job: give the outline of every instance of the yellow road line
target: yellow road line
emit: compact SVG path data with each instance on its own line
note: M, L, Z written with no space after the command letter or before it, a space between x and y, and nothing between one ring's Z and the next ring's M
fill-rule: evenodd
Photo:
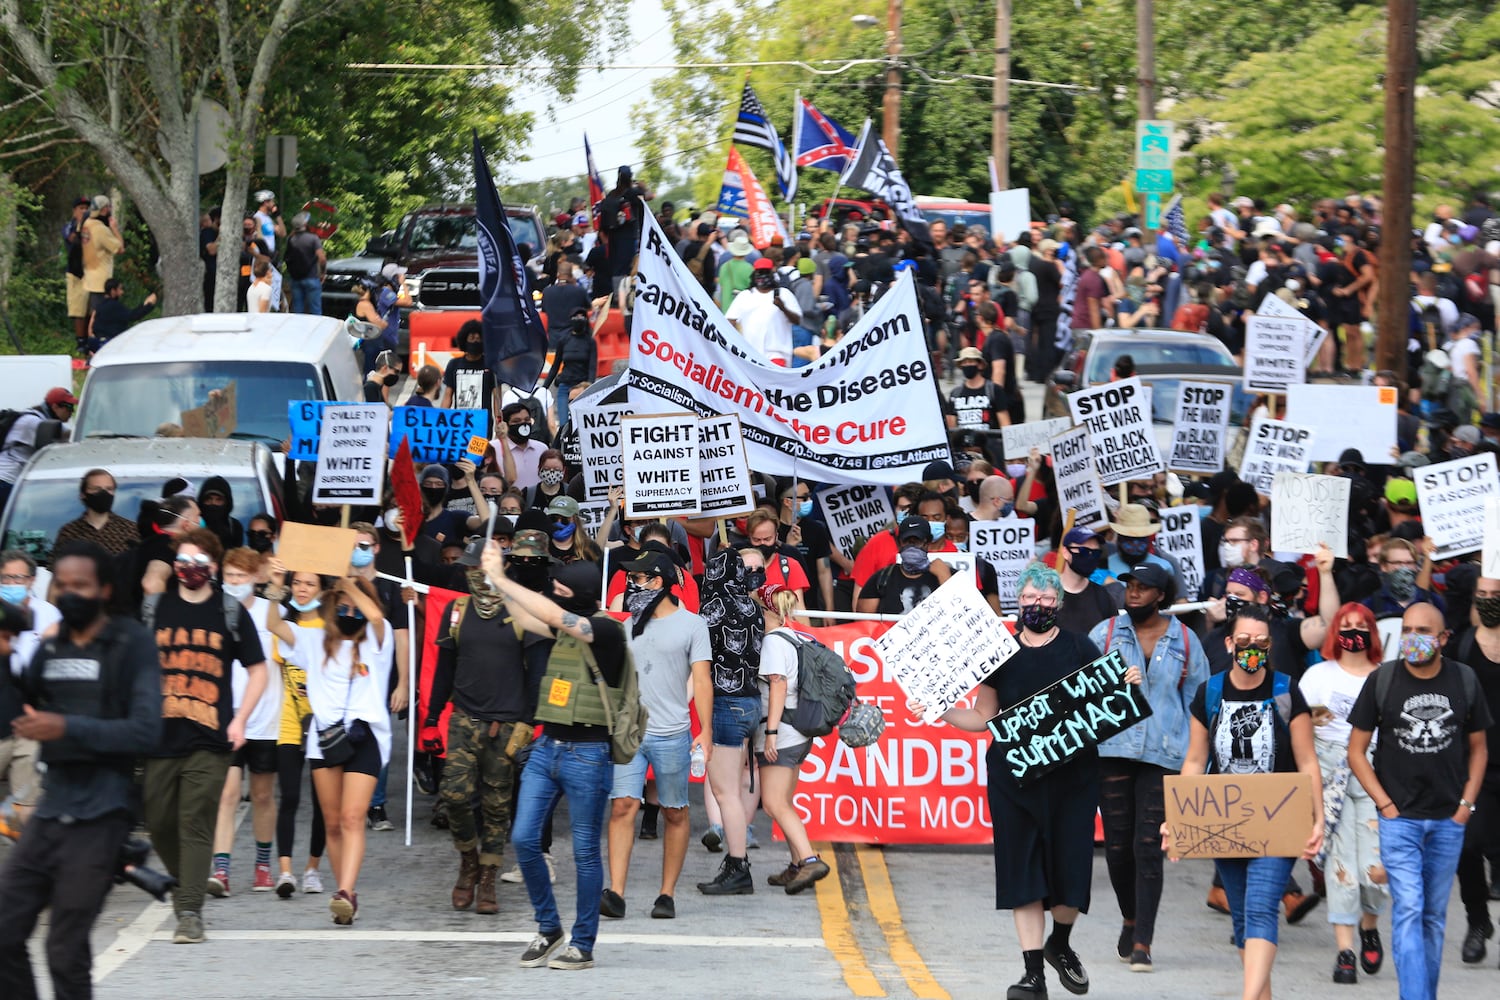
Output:
M855 997L879 998L887 996L867 963L864 955L855 939L839 876L838 862L831 844L823 842L813 845L814 849L830 867L830 874L815 885L824 942L842 968L845 981Z
M871 911L885 936L890 954L914 995L921 1000L950 1000L950 996L934 979L908 935L903 923L882 849L862 844L857 847L857 854Z

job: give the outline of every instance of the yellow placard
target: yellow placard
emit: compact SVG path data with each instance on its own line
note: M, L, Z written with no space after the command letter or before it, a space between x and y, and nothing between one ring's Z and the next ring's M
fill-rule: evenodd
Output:
M548 695L548 703L553 706L564 707L568 704L571 692L572 683L555 677L551 684Z

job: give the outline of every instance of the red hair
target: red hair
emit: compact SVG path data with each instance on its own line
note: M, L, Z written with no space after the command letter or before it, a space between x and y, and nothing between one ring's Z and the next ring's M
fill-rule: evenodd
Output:
M1359 603L1349 602L1341 606L1333 620L1329 624L1327 636L1320 652L1325 660L1336 661L1341 651L1338 645L1339 626L1346 616L1353 615L1370 633L1370 643L1365 652L1370 663L1379 664L1382 659L1382 645L1374 614L1369 608Z

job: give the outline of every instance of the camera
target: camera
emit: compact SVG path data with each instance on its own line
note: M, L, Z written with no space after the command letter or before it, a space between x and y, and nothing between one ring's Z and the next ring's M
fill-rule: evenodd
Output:
M128 837L122 844L119 850L114 880L116 884L132 884L162 902L166 902L171 891L179 885L176 878L149 868L145 864L152 848L147 841L134 837Z

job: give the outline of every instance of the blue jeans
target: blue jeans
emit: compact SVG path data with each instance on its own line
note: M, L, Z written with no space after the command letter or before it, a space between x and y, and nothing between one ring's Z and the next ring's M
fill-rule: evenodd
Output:
M1237 948L1243 949L1247 939L1254 938L1278 944L1279 908L1295 860L1290 858L1260 857L1246 858L1216 859L1215 863L1225 890L1233 924L1234 941Z
M321 315L321 280L314 275L307 278L290 281L291 286L290 295L292 312L316 315Z
M1379 817L1380 857L1385 869L1392 898L1391 954L1397 971L1401 1000L1432 1000L1436 999L1448 903L1466 828L1449 818L1435 819L1388 818Z
M381 767L377 779L377 784L374 790L370 804L372 808L379 807L383 808L387 802L387 783L389 771L389 765Z
M592 953L597 935L603 878L601 835L612 775L612 766L608 742L561 742L544 734L532 744L523 774L512 831L512 842L534 912L539 931L548 934L561 930L560 918L541 844L543 827L560 797L568 796L576 871L577 910L570 943L581 951Z
M712 739L714 746L737 748L743 746L759 726L762 719L761 702L758 696L732 696L716 693L713 700L712 723Z
M692 738L691 732L686 730L679 734L662 736L646 734L638 752L630 763L614 766L611 799L633 798L643 801L648 764L652 770L660 806L667 809L683 809L689 805L689 786Z

